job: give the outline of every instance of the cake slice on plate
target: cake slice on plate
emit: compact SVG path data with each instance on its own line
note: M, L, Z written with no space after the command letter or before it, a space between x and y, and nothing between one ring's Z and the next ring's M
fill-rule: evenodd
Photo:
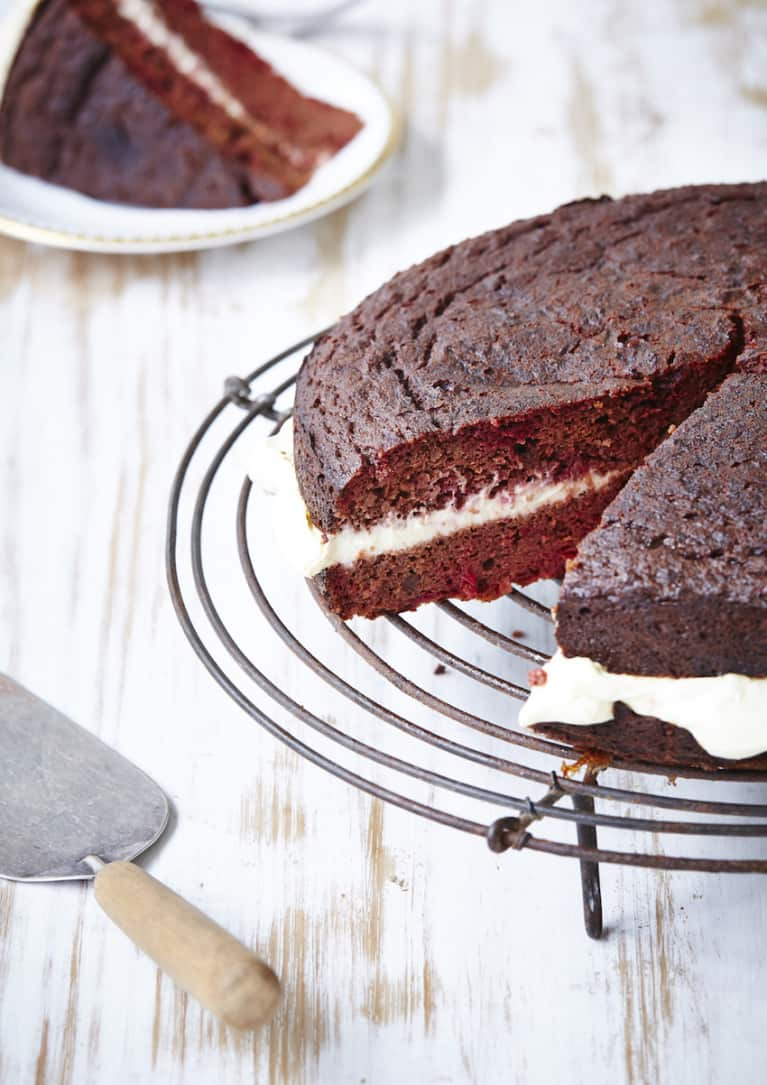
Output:
M536 684L519 718L523 724L552 737L565 739L581 751L670 765L714 768L740 761L739 767L767 767L767 389L767 373L755 371L733 374L640 467L606 511L599 527L580 544L577 558L569 565L557 613L557 655L533 679Z
M362 127L357 116L302 94L240 40L205 18L196 0L44 0L37 7L11 67L0 104L0 159L14 169L101 199L150 207L207 208L240 206L289 196L307 182L316 167L347 144Z

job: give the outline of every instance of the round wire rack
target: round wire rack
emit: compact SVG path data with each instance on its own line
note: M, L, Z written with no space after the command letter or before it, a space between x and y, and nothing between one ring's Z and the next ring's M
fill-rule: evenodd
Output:
M226 380L224 394L197 429L179 465L170 496L166 554L168 583L176 613L195 652L214 679L249 716L293 750L337 778L416 815L484 839L493 852L533 850L579 860L586 932L597 939L603 933L600 863L696 872L767 873L767 804L762 802L767 772L676 770L615 760L608 767L581 761L571 747L523 731L508 722L528 693L526 670L546 662L553 644L551 609L556 586L536 586L491 604L434 603L410 615L344 622L326 610L318 593L282 560L269 505L247 475L256 442L275 432L290 418L297 368L314 335L278 354L246 377ZM275 653L292 657L295 685L270 674ZM667 853L666 841L682 838L685 854ZM316 605L303 606L298 596L309 593Z

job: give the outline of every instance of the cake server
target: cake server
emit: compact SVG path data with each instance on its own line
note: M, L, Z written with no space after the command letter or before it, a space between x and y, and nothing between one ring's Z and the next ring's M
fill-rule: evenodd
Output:
M245 1030L259 1026L272 1016L279 997L279 982L270 968L240 942L175 893L131 862L160 838L168 823L169 807L165 795L151 779L122 756L12 680L0 674L0 877L15 881L34 882L94 879L96 900L109 917L172 978L226 1023Z

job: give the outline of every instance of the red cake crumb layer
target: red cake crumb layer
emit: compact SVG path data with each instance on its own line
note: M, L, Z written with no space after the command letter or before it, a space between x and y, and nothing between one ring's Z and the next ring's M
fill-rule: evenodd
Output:
M670 426L678 424L695 409L732 368L740 343L738 328L727 316L716 320L717 350L705 358L699 358L646 380L624 383L606 378L600 384L571 383L515 389L521 402L518 414L502 414L446 432L441 429L379 450L375 456L357 452L361 463L331 503L324 498L341 456L347 456L358 438L359 421L331 410L339 393L331 374L305 376L297 391L296 461L302 492L316 526L330 533L342 526L369 527L388 513L405 516L417 510L443 508L492 485L497 492L542 476L554 481L576 477L592 469L599 472L635 467L665 437ZM317 476L307 474L305 458L325 435L323 429L333 427L337 453ZM394 401L388 406L393 418L403 415L403 403ZM385 405L380 404L381 425L386 426ZM449 398L461 402L453 391Z
M285 79L243 42L205 19L194 0L163 0L162 11L165 20L174 31L182 35L189 46L204 57L230 91L253 117L257 118L274 132L281 148L291 162L303 168L312 169L346 145L360 131L361 123L355 115L314 98L303 96Z
M314 579L331 609L345 619L357 615L372 618L382 614L412 610L424 603L450 598L492 600L508 592L514 584L524 585L540 578L557 577L563 574L566 560L574 555L578 540L597 523L603 507L620 487L622 480L617 478L612 485L568 503L554 505L526 518L497 521L442 537L412 549L360 560L352 565L335 565L323 571Z

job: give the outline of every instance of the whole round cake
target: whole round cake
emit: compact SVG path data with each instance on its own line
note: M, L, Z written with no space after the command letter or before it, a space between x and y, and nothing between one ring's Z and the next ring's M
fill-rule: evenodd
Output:
M767 636L767 183L682 188L623 198L581 201L452 247L391 280L359 305L316 344L297 377L292 451L311 550L304 565L331 609L345 618L402 611L446 597L493 599L518 584L566 574L559 616L559 653L539 675L521 721L587 751L677 765L767 764Z
M764 350L767 267L767 184L686 188L617 200L583 201L458 245L393 278L338 323L306 359L298 378L295 407L295 466L302 497L320 537L311 570L332 609L345 617L404 610L447 597L490 599L538 578L562 575L566 561L638 464L742 360Z

